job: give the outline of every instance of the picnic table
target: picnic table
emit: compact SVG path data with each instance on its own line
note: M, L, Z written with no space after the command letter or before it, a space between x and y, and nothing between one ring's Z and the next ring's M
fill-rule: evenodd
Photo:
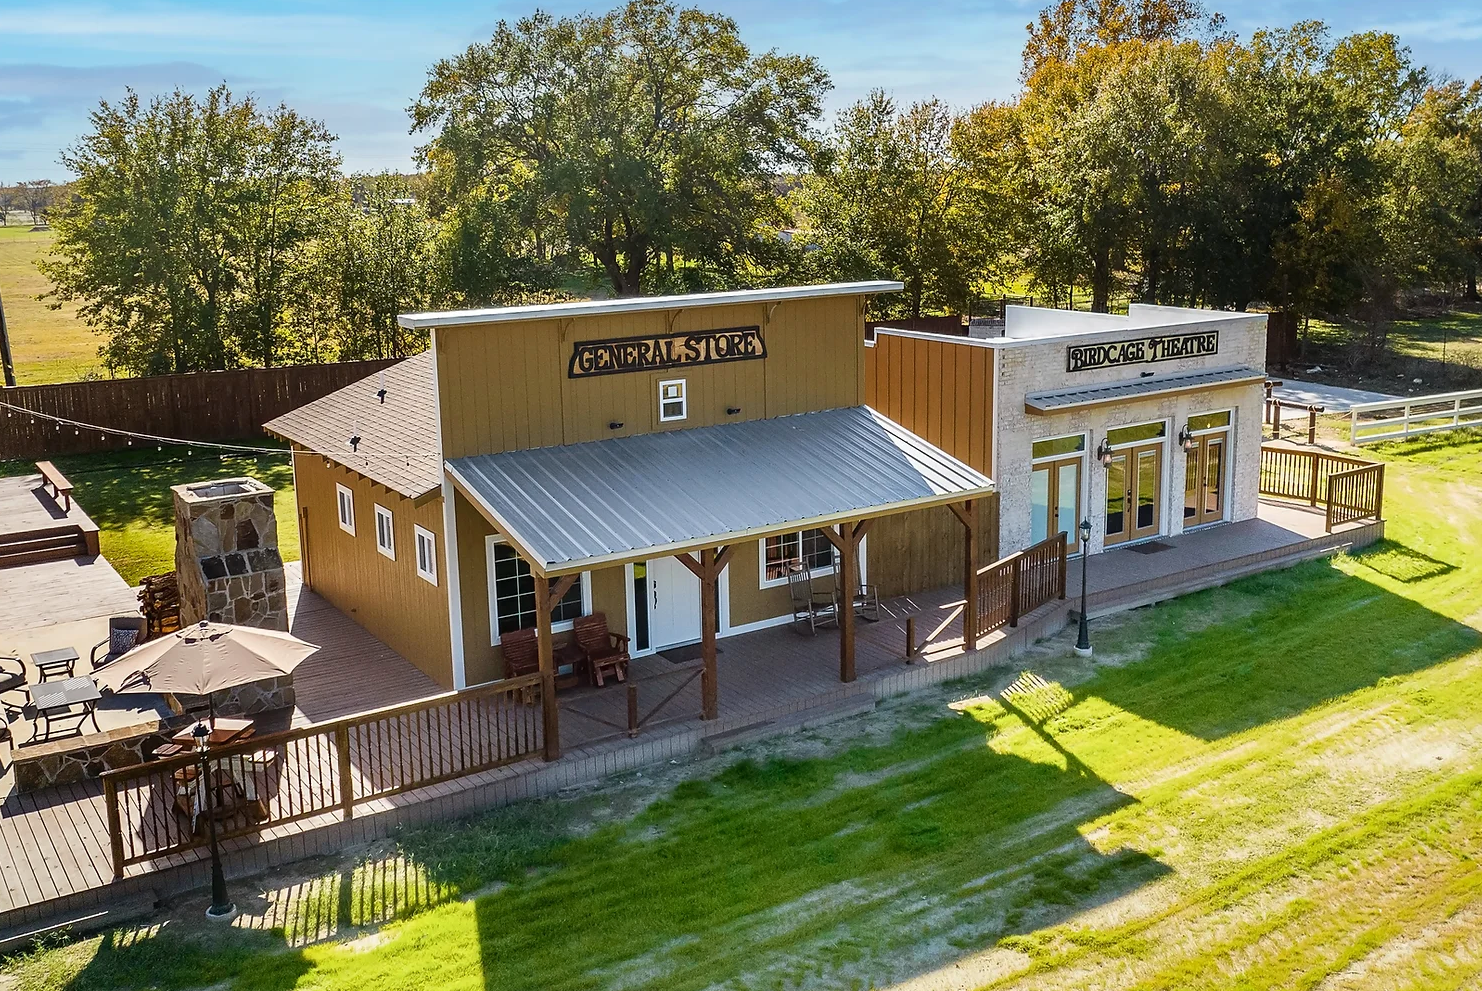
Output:
M78 717L76 733L81 736L83 723L91 718L95 731L100 731L96 718L96 705L102 696L95 683L89 677L71 677L61 682L35 684L28 689L34 711L33 728L37 739L50 739L53 721L73 716ZM38 722L45 720L46 732L41 734ZM77 712L72 711L75 704L83 707Z

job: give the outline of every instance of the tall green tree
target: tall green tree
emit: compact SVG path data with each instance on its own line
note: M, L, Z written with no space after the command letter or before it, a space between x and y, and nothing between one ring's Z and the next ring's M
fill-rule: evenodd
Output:
M923 101L901 110L883 91L877 91L840 113L836 126L794 198L804 228L799 233L818 276L837 279L896 278L905 284L901 305L907 315L919 317L925 308L963 311L990 269L995 227L991 213L996 202L991 193L974 184L975 176L962 149L956 116L941 101Z
M39 263L53 285L56 302L77 302L79 314L105 337L100 353L108 367L136 374L194 371L276 360L277 332L292 304L286 267L314 232L318 196L328 190L337 164L327 131L283 106L264 113L252 98L237 100L223 84L200 98L181 91L145 102L131 90L118 104L102 102L91 116L91 131L61 157L64 165L77 176L67 201L52 212L57 235L51 257Z
M347 359L400 357L417 353L427 345L426 335L405 330L396 322L399 314L424 310L440 304L446 291L436 245L438 226L422 203L412 196L405 178L394 175L355 177L351 182L355 195L342 197L330 215L316 245L316 256L308 274L316 295L313 307L301 316L314 328L317 356Z
M604 14L557 18L543 12L497 27L491 40L433 66L421 96L411 109L414 131L435 132L422 153L444 200L458 204L493 183L507 183L534 237L549 237L547 221L559 220L561 241L592 255L619 296L641 293L646 270L665 253L724 268L734 266L784 222L773 183L777 174L801 167L829 80L815 59L771 52L753 55L730 18L657 0L633 0Z

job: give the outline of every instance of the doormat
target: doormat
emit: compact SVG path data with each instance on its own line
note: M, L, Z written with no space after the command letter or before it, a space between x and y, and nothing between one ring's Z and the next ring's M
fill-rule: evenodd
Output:
M1172 545L1166 543L1154 541L1132 545L1126 549L1130 551L1141 554L1152 554L1172 549Z
M698 643L671 648L660 652L661 657L673 664L687 663L701 658L703 645ZM716 651L717 655L724 652L718 645Z

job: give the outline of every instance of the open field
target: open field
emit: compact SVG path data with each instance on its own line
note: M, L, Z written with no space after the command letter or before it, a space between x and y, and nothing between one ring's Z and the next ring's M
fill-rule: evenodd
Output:
M90 373L103 374L97 355L100 339L78 318L70 305L54 311L36 297L49 289L49 283L35 267L35 260L47 251L55 234L48 232L31 232L29 223L17 224L13 216L11 226L0 228L0 296L3 300L18 384L25 385L78 380Z
M1353 329L1330 323L1313 320L1305 365L1321 365L1325 370L1321 380L1343 385L1405 395L1419 395L1482 387L1482 309L1458 309L1440 314L1396 320L1388 331L1388 351L1377 358L1361 346L1352 345Z
M75 485L75 498L100 527L100 550L125 580L134 585L144 576L174 570L174 524L171 485L217 478L250 475L273 487L281 553L286 562L299 558L297 515L291 465L287 456L242 454L218 455L203 449L147 446L143 449L90 455L58 456L52 460ZM22 461L0 461L0 475L34 474L34 463ZM252 447L271 443L253 440Z
M398 842L234 888L245 915L235 930L206 928L200 898L187 899L150 924L17 957L4 970L19 988L436 989L779 988L1458 988L1482 981L1482 689L1482 438L1388 448L1390 540L1359 556L1315 563L1096 622L1094 661L1070 657L1068 633L1042 644L1021 661L1051 685L1006 703L998 694L1017 672L891 701L874 714L687 765L651 769L592 789L402 836Z

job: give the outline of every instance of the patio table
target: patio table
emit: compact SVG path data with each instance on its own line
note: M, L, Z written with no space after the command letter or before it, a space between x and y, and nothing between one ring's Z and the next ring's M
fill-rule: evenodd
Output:
M68 646L37 652L31 655L32 661L38 671L40 681L44 682L53 676L64 676L71 680L75 675L75 666L80 657L75 648Z
M53 721L72 715L79 717L76 729L77 734L82 735L82 723L91 718L95 731L101 731L96 719L96 705L102 696L92 679L85 677L73 677L60 682L35 684L28 689L34 709L33 728L39 738L50 739ZM40 735L38 722L46 721L46 732ZM81 712L72 712L73 705L82 705Z

